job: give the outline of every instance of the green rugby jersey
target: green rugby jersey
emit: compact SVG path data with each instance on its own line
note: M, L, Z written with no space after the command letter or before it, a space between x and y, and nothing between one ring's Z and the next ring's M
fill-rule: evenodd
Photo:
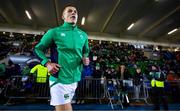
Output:
M46 34L42 37L41 41L35 46L35 53L41 60L41 64L44 65L49 61L53 62L58 63L61 67L58 73L57 78L51 75L50 78L50 80L55 81L58 79L59 82L64 84L68 84L73 83L79 81L81 77L82 65L82 57L88 57L89 53L88 38L86 33L81 30L76 26L71 25L73 24L67 23L65 22L64 24L58 27L48 30ZM51 47L51 55L50 59L46 57L45 52L46 49L48 48Z

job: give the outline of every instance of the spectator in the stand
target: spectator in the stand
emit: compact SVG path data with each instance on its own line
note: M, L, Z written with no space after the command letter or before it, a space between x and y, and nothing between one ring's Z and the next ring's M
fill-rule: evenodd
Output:
M170 86L169 86L171 90L172 94L173 101L175 102L179 102L180 95L179 94L179 85L180 85L178 81L179 79L179 78L175 73L175 72L171 70L168 72L167 79L167 80Z
M140 94L140 90L143 84L143 74L141 73L141 69L140 68L136 68L136 72L133 78L134 92L134 96L137 102L138 102L140 98L139 99Z
M177 52L176 57L177 62L179 62L180 64L180 52Z
M166 74L164 74L164 73L160 71L159 67L155 65L152 65L151 68L151 70L149 74L151 81L152 93L152 97L154 106L154 110L160 110L160 106L161 102L162 101L164 108L164 110L168 110L168 104L167 99L165 95L164 86L165 86L164 83L166 79Z
M131 82L132 84L131 78L132 80L132 78L125 66L126 65L120 65L118 73L117 72L118 86L120 87L122 95L122 102L124 106L125 107L129 106L128 92L127 91L129 86L131 85L132 86Z
M177 75L176 75L174 71L170 70L167 75L167 80L170 81L178 80L179 79Z
M107 85L116 85L117 84L115 78L116 80L116 75L117 73L113 65L109 66L106 70L104 75L104 79L107 80Z
M110 66L106 69L104 76L107 78L105 79L116 79L116 71L112 65Z
M117 77L119 79L123 80L127 80L131 78L132 78L128 71L129 70L127 70L125 65L120 65L118 70Z
M6 69L5 63L1 63L3 64L0 64L0 78L4 78L5 77L5 73Z
M5 69L5 64L3 63L1 64L0 62L0 96L1 100L0 98L0 104L5 101L4 91L6 87L7 81L6 82Z
M31 70L27 64L23 69L21 75L22 73L22 79L21 79L23 87L20 91L22 92L27 91L27 92L31 92L32 87L32 83L30 79L31 79L30 76L30 70Z
M91 65L87 65L89 66L83 66L82 76L84 76L81 78L91 77L92 75L92 70L93 72Z
M11 85L12 88L16 88L17 83L18 81L17 77L13 78L12 76L19 75L21 74L20 70L20 66L18 64L14 64L10 59L8 62L8 64L6 68L6 72L5 73L8 78L7 81L7 83ZM6 102L5 106L6 105L13 105L18 101L16 100L12 99L14 100L10 99Z
M14 75L20 75L21 71L20 73L20 66L18 64L14 64L10 59L8 62L8 65L6 69L6 74L9 78L10 77Z
M136 65L135 61L131 61L133 62L129 62L127 68L129 73L129 77L130 75L131 77L136 73L137 63Z
M33 38L33 42L31 43L32 47L32 50L35 46L36 45L37 45L39 41L39 38L41 37L38 36Z
M102 58L98 57L94 57L93 66L94 64L93 71L93 75L92 73L93 78L101 78L101 77L103 74L103 69L102 68L104 67L100 67L103 65L101 64L100 63Z
M83 66L83 69L81 77L81 81L78 82L78 86L77 90L78 94L75 94L80 98L85 98L85 96L89 96L86 94L89 94L93 92L91 89L93 88L90 88L90 84L92 84L92 78L91 80L92 76L92 69L91 65L87 65L89 66ZM81 104L79 103L83 104L85 102L84 99L79 99L78 101L77 99L77 104ZM86 92L87 91L89 92Z

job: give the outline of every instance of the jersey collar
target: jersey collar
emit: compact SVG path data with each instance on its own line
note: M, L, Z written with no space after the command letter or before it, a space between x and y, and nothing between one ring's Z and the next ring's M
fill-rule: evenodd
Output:
M63 22L65 23L61 26L67 30L72 30L77 29L77 25L73 26L73 24L65 22Z

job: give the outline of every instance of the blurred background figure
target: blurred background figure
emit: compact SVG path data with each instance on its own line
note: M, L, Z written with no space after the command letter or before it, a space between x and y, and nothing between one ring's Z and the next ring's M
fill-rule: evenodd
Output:
M150 76L151 81L152 93L152 101L154 105L154 108L152 109L156 110L160 110L160 106L161 102L162 101L164 109L164 110L168 110L168 104L165 93L164 87L164 83L166 79L166 74L165 74L162 72L160 70L158 67L159 66L153 65L151 66L151 70L149 74Z
M133 78L134 90L134 96L136 101L139 102L139 101L140 97L139 99L140 94L140 90L143 84L143 74L141 73L141 69L140 68L136 68L136 72Z

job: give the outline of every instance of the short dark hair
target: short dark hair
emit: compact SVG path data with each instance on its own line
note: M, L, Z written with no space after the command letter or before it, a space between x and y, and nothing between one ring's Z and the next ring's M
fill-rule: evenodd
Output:
M67 6L68 7L75 7L77 11L76 5L72 3L69 3L67 4L63 7L62 12L63 13Z
M158 72L160 70L158 65L154 64L150 66L152 67L151 68L154 66Z

